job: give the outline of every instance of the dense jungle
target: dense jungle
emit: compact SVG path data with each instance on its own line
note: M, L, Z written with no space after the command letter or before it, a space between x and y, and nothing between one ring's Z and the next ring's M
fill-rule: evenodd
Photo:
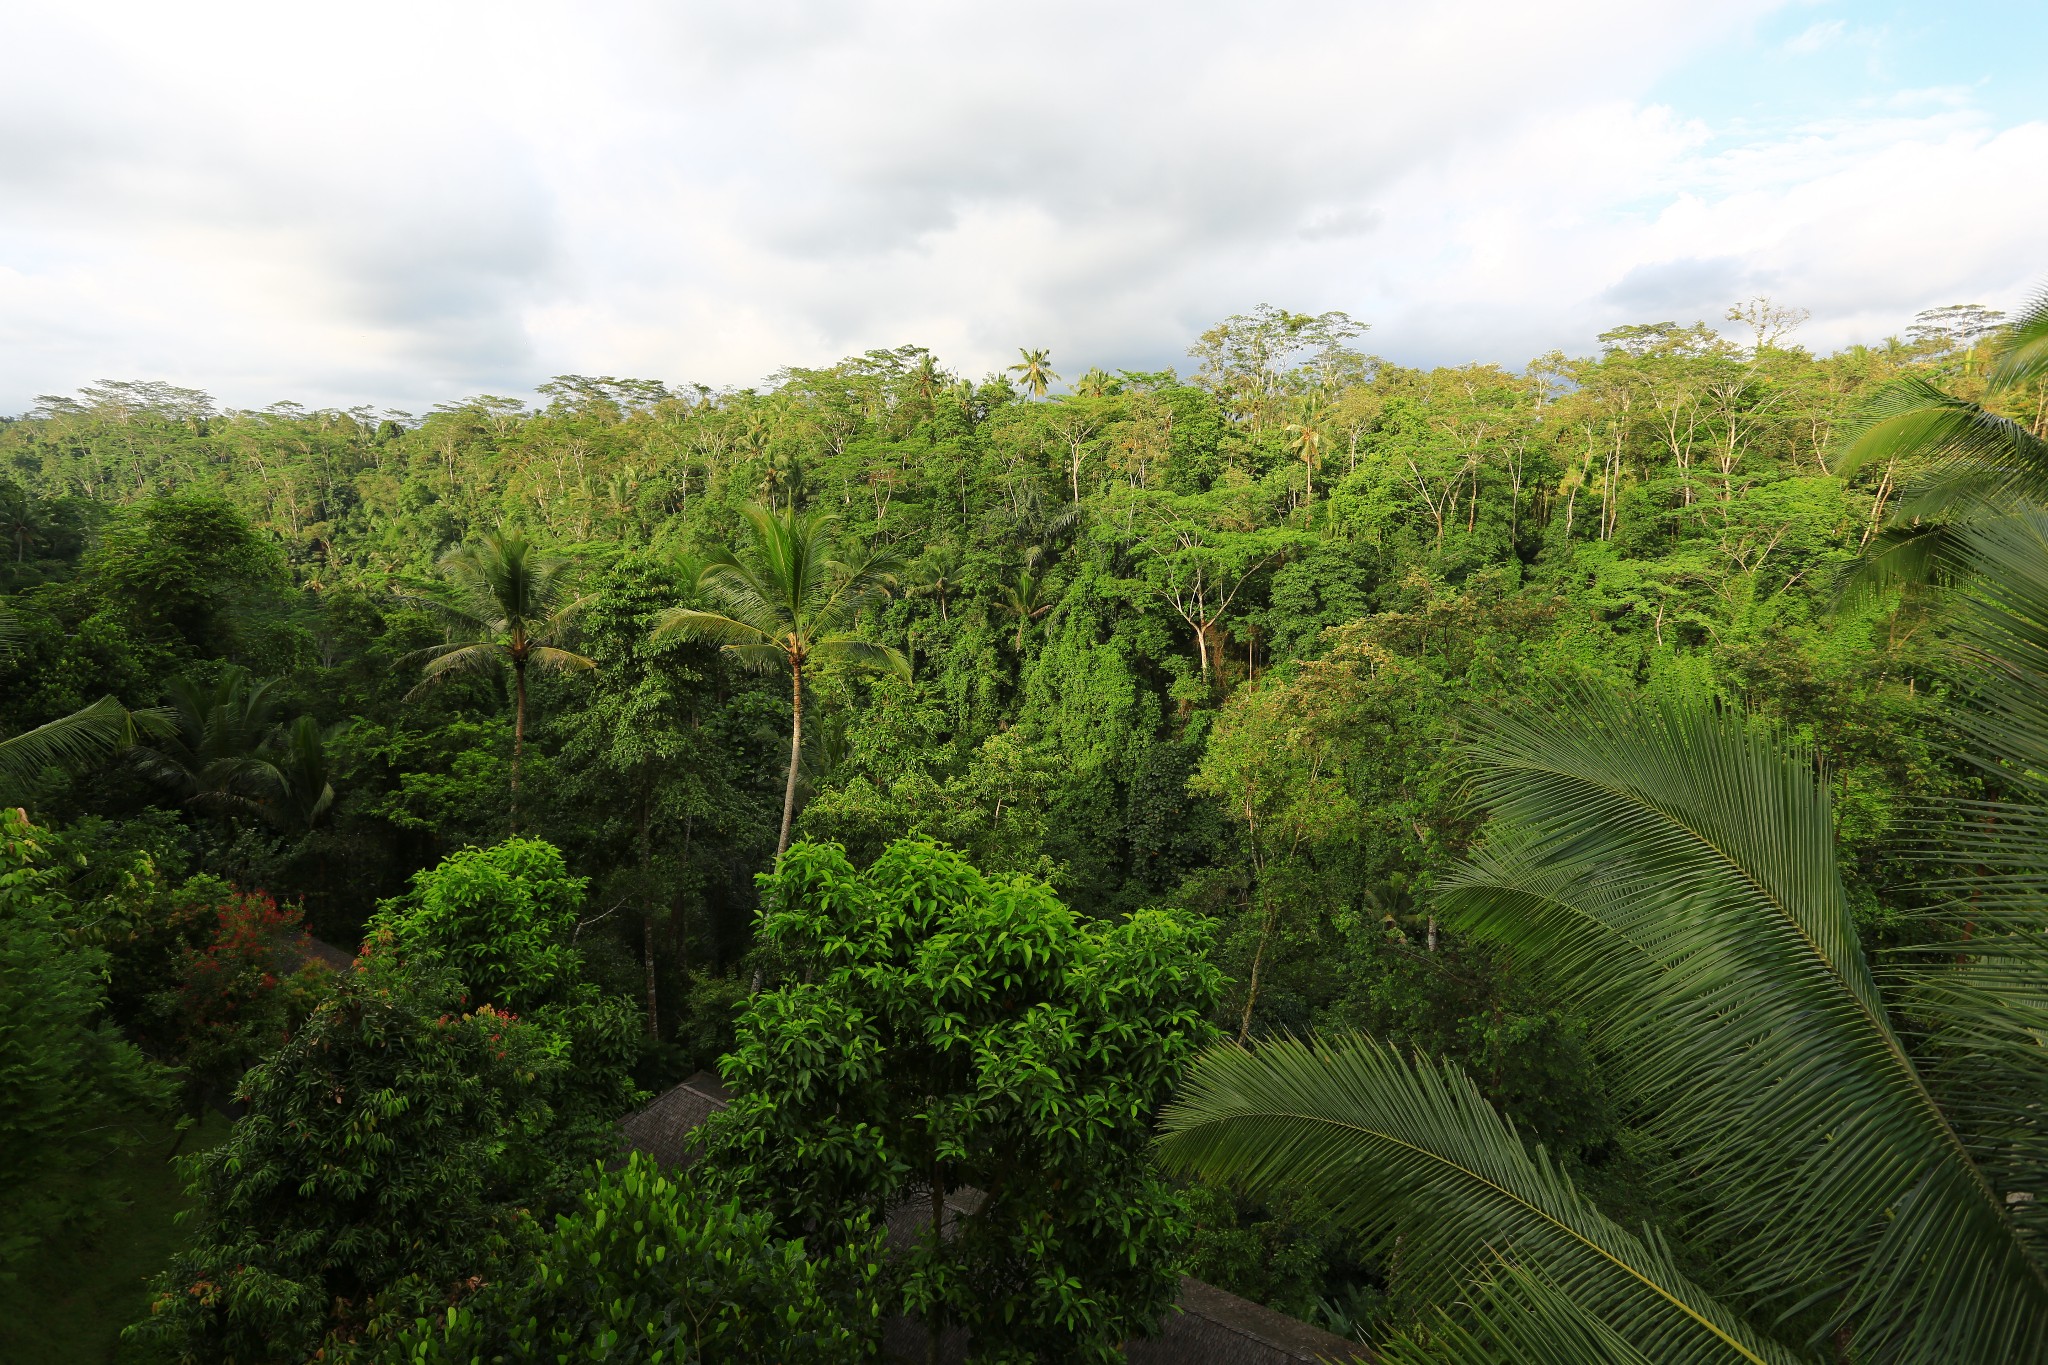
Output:
M1157 1324L1184 1272L1405 1361L2012 1361L2048 1359L2048 1257L2041 1240L2041 774L2048 765L2047 313L1923 312L1881 345L1810 353L1795 309L1758 298L1713 321L1625 325L1523 367L1406 368L1373 355L1361 321L1263 306L1201 332L1180 369L1110 372L1040 350L978 378L913 345L775 373L750 390L563 374L522 397L458 397L429 411L234 409L167 383L102 381L0 424L0 1271L7 1358L168 1362L868 1359L891 1314L971 1331L976 1360L1107 1360ZM616 1158L615 1123L654 1093L707 1070L734 1095L687 1172ZM969 1231L889 1252L888 1212L966 1185L989 1193Z

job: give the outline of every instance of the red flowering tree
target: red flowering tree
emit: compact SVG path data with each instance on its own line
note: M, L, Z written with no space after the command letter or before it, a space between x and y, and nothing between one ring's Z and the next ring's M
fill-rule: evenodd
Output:
M188 1101L193 1107L229 1093L248 1068L284 1043L331 987L332 972L323 964L303 958L302 908L279 905L271 896L260 892L230 892L214 911L215 929L202 946L183 948L174 959L173 982L155 997L150 1041L165 1055L186 1068Z

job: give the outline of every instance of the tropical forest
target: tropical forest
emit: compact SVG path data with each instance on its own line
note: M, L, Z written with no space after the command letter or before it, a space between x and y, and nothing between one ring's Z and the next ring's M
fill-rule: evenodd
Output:
M197 388L107 379L0 424L0 1359L192 1365L1372 1359L1394 1365L2007 1365L2048 1355L2048 305L1929 309L1880 344L1809 350L1794 305L1755 297L1716 317L1626 324L1521 366L1406 367L1374 355L1365 319L1261 305L1187 338L1183 364L1132 372L1033 347L978 375L911 344L727 388L564 373L524 397L453 395L428 411L224 406ZM1270 1356L1176 1348L1203 1304L1228 1302Z

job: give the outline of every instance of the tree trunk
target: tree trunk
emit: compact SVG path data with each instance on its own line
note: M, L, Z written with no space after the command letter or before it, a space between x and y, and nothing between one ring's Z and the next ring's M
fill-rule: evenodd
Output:
M935 1162L932 1170L930 1195L931 1207L931 1233L933 1241L933 1257L935 1262L940 1258L943 1246L944 1186L940 1166ZM927 1307L927 1365L939 1365L941 1357L942 1331L942 1316L936 1303Z
M802 689L802 664L792 661L792 681L793 715L791 749L781 827L776 856L778 864L789 843L798 778L801 747Z
M1278 903L1269 901L1263 920L1250 975L1246 1000L1237 1042L1242 1045L1248 1042L1249 1030L1258 991L1263 955L1277 918Z

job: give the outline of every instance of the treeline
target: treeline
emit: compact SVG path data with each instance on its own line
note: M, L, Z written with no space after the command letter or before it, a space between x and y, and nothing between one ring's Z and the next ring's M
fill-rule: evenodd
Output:
M1437 924L1429 891L1477 831L1456 746L1474 713L1601 690L1729 699L1815 746L1829 773L1846 894L1873 945L1895 932L1902 822L1928 802L1980 793L1982 773L1950 756L1939 711L1953 669L1894 595L1840 590L1914 470L1909 455L1838 471L1836 432L1872 394L1905 376L1981 393L1984 309L1923 315L1910 339L1817 357L1793 343L1797 315L1760 301L1733 311L1747 337L1667 322L1615 329L1594 355L1416 371L1369 356L1351 319L1262 308L1202 334L1187 374L1083 371L1064 384L1043 351L976 381L907 346L725 392L568 375L542 386L540 406L484 395L413 415L297 408L220 412L206 395L155 384L103 383L0 426L0 579L12 628L0 672L0 733L19 733L112 696L130 710L168 706L165 732L79 778L45 774L27 792L79 857L225 896L265 891L346 948L423 867L514 833L514 727L522 727L516 832L548 841L591 886L574 941L592 982L643 1007L643 1082L680 1076L732 1047L732 1011L761 971L755 878L775 857L792 718L788 676L750 671L706 636L656 631L675 608L704 609L707 557L748 543L747 508L832 515L837 558L879 566L854 630L903 656L908 674L825 665L808 676L795 834L841 844L861 867L906 834L945 841L987 873L1031 872L1089 916L1175 904L1219 920L1217 1025L1239 1037L1356 1029L1460 1059L1483 1091L1624 1213L1655 1203L1629 1119L1604 1086L1580 1020L1498 953ZM1208 1278L1338 1325L1378 1313L1384 1271L1309 1204L1252 1204L1204 1191L1197 1254ZM422 689L424 653L449 640L453 552L505 530L566 563L558 645L595 666L515 678L496 665Z

